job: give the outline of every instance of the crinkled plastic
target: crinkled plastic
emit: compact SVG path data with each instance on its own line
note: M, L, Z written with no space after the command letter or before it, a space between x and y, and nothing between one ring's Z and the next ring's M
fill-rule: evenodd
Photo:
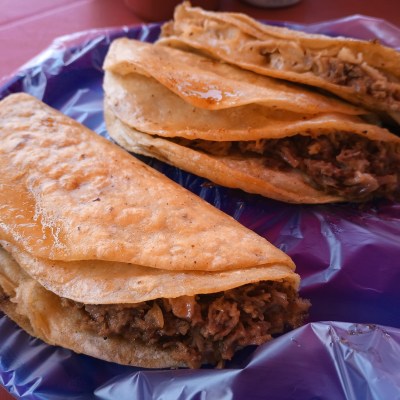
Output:
M262 346L244 349L223 369L177 370L147 370L113 364L46 344L29 336L5 316L0 313L0 382L14 395L26 399L172 399L394 399L399 398L400 388L400 204L381 201L364 205L342 204L308 206L286 204L234 190L206 184L204 180L157 161L146 159L151 165L265 237L292 257L302 278L301 294L312 302L309 322L305 326L285 334ZM149 25L85 32L59 39L47 50L29 63L0 88L1 97L13 92L27 91L107 137L102 114L102 62L111 41L118 36L127 36L153 42L158 37L160 25ZM384 21L362 16L353 16L344 19L306 26L291 26L309 31L371 39L377 38L387 45L400 49L400 30Z

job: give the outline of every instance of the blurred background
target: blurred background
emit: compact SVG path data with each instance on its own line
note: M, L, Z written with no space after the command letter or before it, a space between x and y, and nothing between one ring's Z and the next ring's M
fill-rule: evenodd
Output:
M180 1L172 0L37 0L32 1L24 0L0 0L0 81L14 72L18 68L44 49L49 46L54 38L84 30L125 25L131 25L168 19L171 15L172 7ZM193 0L192 4L201 4L206 7L223 11L243 12L257 18L273 21L286 21L304 23L335 19L356 14L361 14L384 19L393 24L400 26L400 0L267 0ZM275 8L255 6L251 4L293 3L297 4Z

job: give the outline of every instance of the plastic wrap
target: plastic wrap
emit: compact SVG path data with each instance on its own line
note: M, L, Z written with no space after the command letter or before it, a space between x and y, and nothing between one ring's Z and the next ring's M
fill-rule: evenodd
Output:
M339 204L310 206L286 204L214 185L204 185L204 179L186 173L157 161L145 159L150 164L267 239L292 257L302 278L301 295L311 300L310 319L305 326L285 334L262 346L244 349L223 369L175 370L147 370L113 364L46 344L29 336L4 315L0 313L0 382L14 395L26 399L207 399L399 399L400 387L400 247L400 204L381 201L363 205ZM153 25L85 32L61 38L48 49L21 69L11 80L2 84L0 98L17 91L28 92L107 137L102 114L102 63L110 42L121 35L153 42L158 37L160 25ZM344 19L306 26L291 26L309 31L379 40L395 48L400 48L400 30L384 21L362 16L355 16Z

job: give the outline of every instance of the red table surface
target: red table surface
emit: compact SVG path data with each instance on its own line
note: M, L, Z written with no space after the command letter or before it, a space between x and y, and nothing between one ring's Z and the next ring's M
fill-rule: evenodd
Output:
M37 0L33 1L19 0L0 0L0 79L10 75L19 67L50 45L54 38L78 31L96 28L130 25L145 22L131 12L122 0ZM294 22L305 23L334 19L355 14L361 14L385 19L394 24L400 26L400 0L394 0L331 0L303 0L294 6L278 9L264 9L251 6L237 0L220 0L220 10L244 12L254 17L271 20L285 20Z
M10 76L21 66L47 47L57 37L79 31L97 28L112 27L124 25L132 25L147 22L134 15L122 0L37 0L33 1L19 0L0 0L0 81ZM243 12L257 18L278 21L288 21L302 23L307 23L335 19L349 15L360 14L384 19L395 25L400 26L400 0L394 0L330 0L303 0L294 6L277 9L266 9L254 7L238 0L221 0L219 9L223 11ZM0 384L0 400L9 400L13 398Z

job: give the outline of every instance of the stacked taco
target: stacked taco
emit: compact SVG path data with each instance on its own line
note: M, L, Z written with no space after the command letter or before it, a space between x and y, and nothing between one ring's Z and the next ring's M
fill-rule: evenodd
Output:
M154 157L224 186L233 187L282 201L297 203L324 203L340 201L364 201L377 197L400 199L400 138L378 124L377 118L366 109L313 90L308 87L256 73L188 49L165 47L166 40L151 44L123 38L113 42L104 63L105 118L110 135L121 145L130 151ZM218 44L230 54L236 49ZM208 23L204 23L204 28L207 33Z
M31 96L24 94L14 94L0 102L0 277L0 308L30 334L47 342L110 361L144 367L197 367L205 363L220 365L242 347L266 342L276 334L300 325L306 316L309 303L298 296L299 279L292 260L269 242L135 158L117 146Z
M190 2L185 2L176 8L173 20L164 25L160 41L164 44L182 48L190 48L224 61L264 75L308 85L325 90L355 104L390 115L400 122L400 53L393 49L382 45L377 41L365 41L340 37L331 37L319 34L310 34L297 30L265 24L255 20L244 14L223 12L213 12L190 6Z

